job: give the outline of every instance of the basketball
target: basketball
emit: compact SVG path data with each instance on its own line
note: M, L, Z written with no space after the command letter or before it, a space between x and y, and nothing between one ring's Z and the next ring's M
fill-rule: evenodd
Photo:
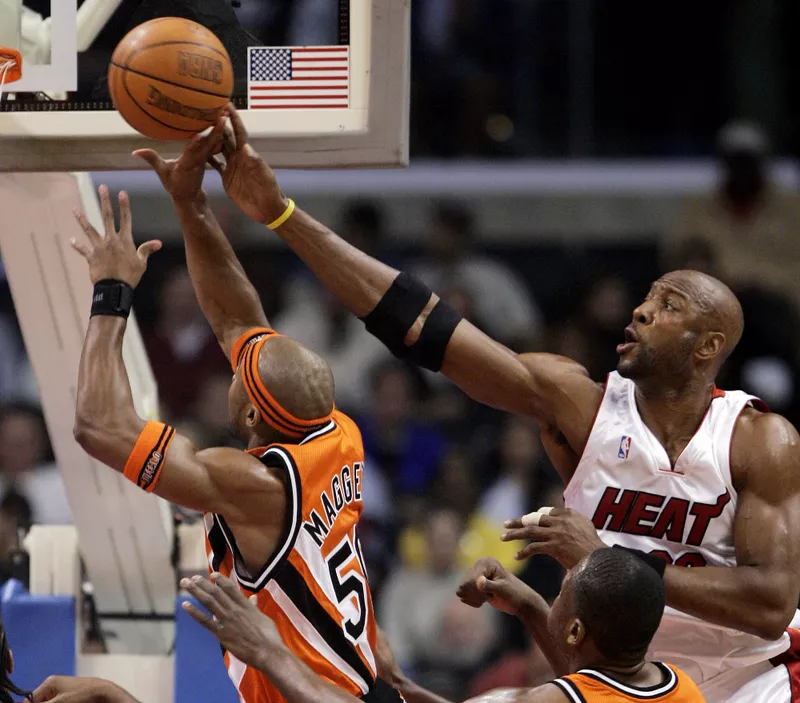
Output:
M131 31L119 42L112 56L108 73L109 87L114 106L130 126L145 136L161 140L184 140L214 124L230 100L234 81L232 64L226 49L214 33L199 24L183 18L163 17L142 24Z

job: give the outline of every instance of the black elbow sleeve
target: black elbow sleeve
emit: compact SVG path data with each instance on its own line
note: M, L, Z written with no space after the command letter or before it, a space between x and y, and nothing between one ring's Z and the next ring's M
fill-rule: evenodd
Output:
M429 315L415 344L408 346L403 342L409 330L428 304L432 293L422 282L406 273L401 273L374 309L362 319L368 331L385 345L395 357L409 360L429 370L439 371L442 365L446 348L453 333L461 318L449 305L442 301L438 302Z

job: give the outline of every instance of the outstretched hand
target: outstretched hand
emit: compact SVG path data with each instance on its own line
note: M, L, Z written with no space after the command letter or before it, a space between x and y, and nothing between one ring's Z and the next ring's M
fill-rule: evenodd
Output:
M255 604L256 595L247 600L237 586L230 580L215 572L209 580L199 576L181 580L181 586L193 596L209 611L210 615L201 611L188 601L183 602L182 607L199 623L209 630L232 655L249 666L260 669L264 660L284 645L274 622L258 610Z
M228 195L244 213L257 222L267 224L279 218L286 209L287 202L278 185L274 172L269 166L255 151L249 143L248 133L236 108L231 103L227 110L232 129L223 131L222 137L221 154L212 154L209 158L209 162L222 176L223 184Z
M606 546L599 537L592 521L574 510L565 508L552 508L538 511L538 517L534 514L505 522L506 531L501 536L501 541L531 540L530 544L522 548L516 555L516 559L521 560L536 554L547 554L554 558L566 569L571 569L592 552ZM533 516L537 518L531 522L527 518Z
M34 691L31 699L32 703L138 703L135 698L119 687L109 681L93 678L82 678L62 676L50 676Z
M534 591L506 569L496 559L486 557L478 560L470 571L466 579L457 590L457 595L466 604L477 608L487 602L497 609L511 615L518 616L539 597Z
M70 240L72 247L87 260L92 284L104 279L114 279L123 281L132 287L137 285L145 271L149 257L161 248L162 244L159 240L151 240L136 248L133 240L130 201L127 193L123 191L119 193L120 226L117 230L109 191L107 185L101 185L98 189L105 231L105 235L100 235L80 209L76 208L74 214L85 233L88 241L80 242L75 239Z
M179 158L165 160L153 149L141 149L133 152L133 156L143 159L150 165L159 177L166 191L176 203L193 202L201 193L204 176L209 161L214 154L221 151L224 132L226 128L227 111L218 120L211 132L203 136L195 135L187 144Z

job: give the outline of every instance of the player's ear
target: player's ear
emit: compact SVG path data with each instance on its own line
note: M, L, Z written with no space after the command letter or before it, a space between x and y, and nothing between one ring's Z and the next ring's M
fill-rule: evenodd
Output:
M579 618L574 618L569 623L567 633L567 644L572 647L577 647L582 644L586 637L586 630L585 626Z
M258 409L254 405L250 404L247 409L245 416L245 420L248 428L253 428L257 426L261 421L261 415Z
M710 360L720 355L723 351L725 347L726 341L724 334L720 332L706 332L700 337L700 342L695 351L696 356L701 360L706 361Z

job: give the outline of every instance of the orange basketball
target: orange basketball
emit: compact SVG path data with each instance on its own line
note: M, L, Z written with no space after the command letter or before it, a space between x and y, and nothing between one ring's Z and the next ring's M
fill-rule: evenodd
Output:
M183 18L165 17L149 21L135 28L122 39L113 53L108 74L110 92L114 105L129 125L145 136L162 140L186 139L212 125L217 119L230 100L234 81L232 65L225 47L213 33L201 25Z

